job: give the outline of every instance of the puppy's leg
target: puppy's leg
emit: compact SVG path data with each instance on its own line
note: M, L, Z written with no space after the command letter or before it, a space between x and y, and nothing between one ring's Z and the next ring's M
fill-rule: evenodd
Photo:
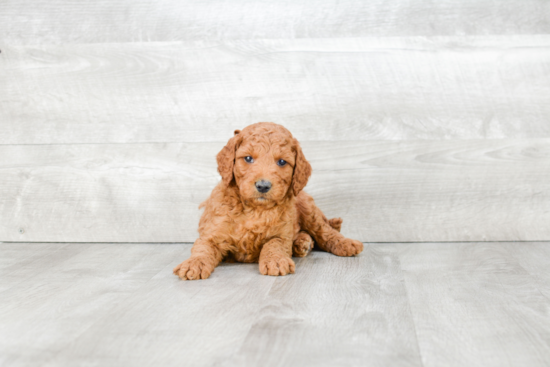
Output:
M199 238L195 242L191 250L191 257L174 268L173 273L181 278L181 279L186 280L207 279L217 265L221 262L223 255L219 248L214 244Z
M280 238L275 238L265 243L260 253L259 264L260 273L264 275L273 275L271 276L285 275L295 272L295 265L291 257L292 253L292 242L284 240Z
M310 253L314 246L314 242L312 238L308 233L304 231L300 231L297 235L293 242L292 250L293 256L298 257L305 257Z
M363 244L359 241L347 238L338 232L341 222L336 219L328 220L321 211L315 204L311 196L302 191L297 198L297 205L299 216L299 221L301 229L306 231L312 236L319 247L323 250L339 256L351 256L359 254L363 249Z
M343 220L340 218L333 218L329 220L328 221L329 225L337 231L339 232L341 231L341 227Z
M297 235L293 242L293 249L292 247L294 257L304 257L308 255L312 251L314 247L314 241L310 234L305 231L300 231ZM327 221L331 227L337 231L340 232L342 222L342 218L333 218Z

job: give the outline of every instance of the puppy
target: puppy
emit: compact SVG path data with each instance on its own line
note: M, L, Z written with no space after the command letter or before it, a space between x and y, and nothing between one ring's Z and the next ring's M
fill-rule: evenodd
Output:
M313 198L302 190L306 185L312 170L302 151L298 142L285 127L272 123L256 123L234 133L235 134L217 156L218 170L222 178L207 200L200 205L204 210L199 223L199 236L191 250L191 257L180 264L172 271L183 280L206 279L223 259L241 262L259 262L260 274L276 276L294 273L295 267L292 256L302 257L307 255L315 242L320 249L341 256L351 256L359 254L363 249L362 243L345 237L339 232L342 220L338 218L328 220L314 202Z

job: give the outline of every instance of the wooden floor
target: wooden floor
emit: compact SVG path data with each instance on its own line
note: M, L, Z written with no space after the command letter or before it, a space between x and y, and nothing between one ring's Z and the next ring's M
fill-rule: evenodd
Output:
M260 276L256 264L222 264L208 280L183 282L171 274L172 267L189 256L190 244L102 244L0 243L0 366L21 366L389 366L549 366L550 359L550 243L538 242L504 243L477 243L367 244L363 253L355 258L342 258L316 251L306 258L297 260L296 274L279 278Z

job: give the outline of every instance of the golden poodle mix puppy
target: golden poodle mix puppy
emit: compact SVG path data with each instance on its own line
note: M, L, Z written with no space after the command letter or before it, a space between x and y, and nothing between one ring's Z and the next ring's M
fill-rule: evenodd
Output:
M259 262L260 274L276 276L294 273L295 267L292 256L302 257L307 255L316 243L319 248L339 256L351 256L359 254L363 249L362 243L345 237L339 232L342 220L338 218L328 220L314 202L313 198L302 190L306 185L312 170L302 151L298 142L285 127L272 123L256 123L236 132L217 156L218 170L223 180L216 186L207 200L199 206L205 209L199 222L199 237L193 245L190 258L178 265L173 272L184 280L206 279L223 259L243 262Z

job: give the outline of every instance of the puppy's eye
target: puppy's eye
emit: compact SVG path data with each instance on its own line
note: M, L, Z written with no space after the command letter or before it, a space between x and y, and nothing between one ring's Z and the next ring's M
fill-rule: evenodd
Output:
M287 163L285 160L281 159L277 161L277 164L282 167L283 165L284 167Z
M251 156L248 156L244 157L244 160L248 163L253 163L254 161L254 160Z

